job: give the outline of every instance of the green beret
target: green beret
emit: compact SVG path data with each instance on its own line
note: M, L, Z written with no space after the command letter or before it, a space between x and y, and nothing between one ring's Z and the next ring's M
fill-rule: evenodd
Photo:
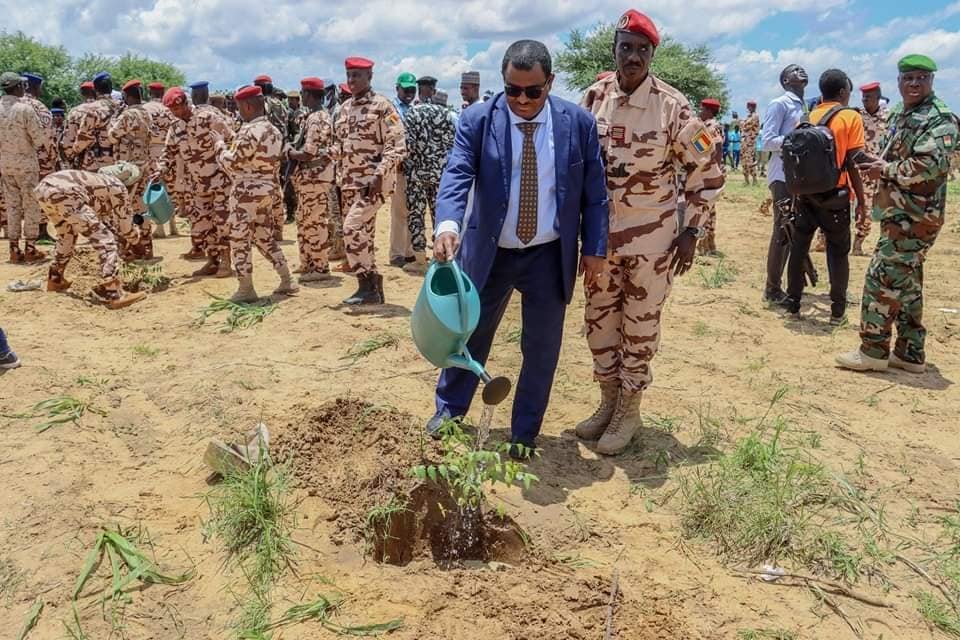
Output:
M922 71L933 72L937 71L937 65L930 57L918 54L912 54L904 57L898 62L898 69L900 72L915 71Z

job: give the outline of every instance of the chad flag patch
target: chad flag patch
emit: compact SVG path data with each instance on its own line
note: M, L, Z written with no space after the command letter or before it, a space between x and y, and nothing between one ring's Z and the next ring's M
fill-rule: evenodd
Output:
M692 142L694 147L698 153L705 154L711 150L713 146L713 141L705 128L700 128L698 132L694 136Z

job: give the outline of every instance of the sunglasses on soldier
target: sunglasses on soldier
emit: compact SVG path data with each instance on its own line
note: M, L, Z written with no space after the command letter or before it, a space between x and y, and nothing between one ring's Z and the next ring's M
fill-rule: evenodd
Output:
M504 91L506 95L512 98L518 98L521 94L525 94L530 100L537 100L542 96L547 84L523 87L510 84L504 84Z

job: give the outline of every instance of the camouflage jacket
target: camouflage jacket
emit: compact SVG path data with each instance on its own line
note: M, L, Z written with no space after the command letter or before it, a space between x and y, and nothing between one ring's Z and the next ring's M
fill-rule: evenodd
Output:
M369 185L376 175L383 179L382 193L385 198L392 193L395 186L396 171L406 155L405 131L400 116L389 100L371 90L360 98L352 97L342 104L336 120L335 129L336 144L339 148L338 155L338 181L343 190L360 190Z
M58 163L57 142L57 136L50 110L39 100L27 94L22 99L33 108L39 120L44 133L42 144L38 151L38 159L40 175L42 177L56 171Z
M871 155L875 156L879 156L882 151L882 140L884 132L886 128L887 116L887 112L880 108L876 113L871 115L865 109L861 108L859 110L863 121L865 137L865 151Z
M309 175L310 179L320 182L334 182L335 151L333 143L333 125L330 117L325 110L320 109L309 114L306 118L298 140L300 150L310 154L314 160L299 165L298 170L305 176Z
M708 207L722 191L723 175L715 160L713 136L693 113L686 98L677 90L651 74L632 94L625 94L620 88L615 75L596 83L587 90L581 105L596 116L601 149L605 162L610 203L608 255L632 256L667 253L681 230L678 213L679 184L683 184L683 196L687 204L683 227L701 227L705 222Z
M144 109L151 115L151 128L150 145L155 148L162 147L165 143L167 133L173 124L175 117L171 111L159 101L150 101L143 105Z
M305 124L307 118L311 112L303 106L297 109L288 109L288 126L287 135L289 140L293 141L297 139Z
M760 119L756 112L749 114L740 123L742 136L743 148L753 148L759 135L760 129Z
M878 220L908 216L913 223L942 222L944 214L950 155L957 145L958 129L956 118L947 105L935 96L931 96L920 104L908 110L898 107L890 114L888 130L884 141L883 158L887 163L881 172L879 188L874 201L873 217Z
M243 124L231 144L221 140L217 145L217 161L235 183L252 182L275 182L277 169L281 156L284 142L281 134L264 115Z
M725 171L725 166L723 160L723 147L725 140L725 135L723 126L716 118L714 118L704 121L704 125L711 137L714 145L714 158L721 171Z
M105 163L98 158L112 156L112 151L106 135L109 125L117 110L116 106L111 97L99 97L90 107L84 110L77 130L72 152L73 157L80 159L84 167L97 167Z
M79 163L79 159L74 153L74 145L79 127L80 123L85 117L87 111L93 108L93 102L84 102L71 109L66 115L64 122L64 130L60 140L61 152L67 162L70 166L75 166Z
M53 173L42 180L36 188L38 198L46 201L78 208L89 206L100 219L110 221L128 206L128 191L119 179L94 172L78 170L64 170Z
M265 100L265 106L266 116L269 122L275 126L285 140L288 133L289 128L288 110L280 99L269 95Z
M150 145L153 133L153 127L151 115L143 105L133 105L122 111L111 123L107 130L106 139L113 147L114 160L135 163L143 171L150 161Z
M29 104L15 96L7 94L0 98L0 172L9 175L39 172L38 151L42 148L45 134L39 119L34 110Z
M438 183L446 164L449 153L453 146L456 128L445 107L433 104L419 104L410 109L405 120L407 158L404 164L408 180Z
M172 127L168 133L164 156L158 164L160 172L166 182L171 182L177 154L182 158L189 183L194 187L199 183L207 184L217 174L222 172L217 160L217 142L222 139L228 143L236 136L233 129L227 125L226 121L215 108L194 108L189 119L182 128Z

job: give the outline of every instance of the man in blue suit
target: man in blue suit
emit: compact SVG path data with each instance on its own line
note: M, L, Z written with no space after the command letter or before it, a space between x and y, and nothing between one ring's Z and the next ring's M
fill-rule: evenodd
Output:
M524 459L534 447L546 411L561 344L565 310L571 299L578 270L590 282L604 269L609 215L605 175L600 153L596 123L591 114L572 103L548 95L554 79L550 54L542 43L525 39L509 46L502 63L504 92L463 112L438 194L435 259L448 262L459 251L458 262L479 289L481 304L480 322L467 347L479 362L485 363L497 328L514 290L522 294L522 364L512 412L511 455ZM436 437L443 419L466 415L479 381L473 373L453 368L443 370L436 389L436 414L426 427ZM475 191L468 223L463 227L470 188Z

